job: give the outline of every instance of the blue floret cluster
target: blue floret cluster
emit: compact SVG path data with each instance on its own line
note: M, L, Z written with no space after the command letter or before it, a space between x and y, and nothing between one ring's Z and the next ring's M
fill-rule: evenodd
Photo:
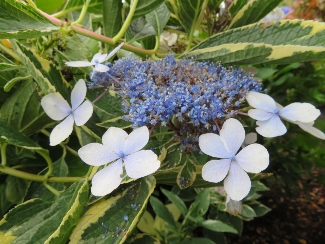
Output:
M225 67L219 64L204 62L197 62L191 59L177 60L171 55L161 60L148 60L144 61L134 58L124 58L120 59L110 66L110 70L106 73L97 73L92 76L92 80L91 87L109 87L113 85L117 88L120 95L123 99L123 109L125 113L124 119L133 123L134 126L152 126L158 124L165 125L174 129L177 134L177 139L181 141L183 150L192 151L197 149L197 141L200 134L216 130L216 125L221 126L226 119L235 116L249 91L261 91L261 84L250 75L246 75L244 71L231 67Z

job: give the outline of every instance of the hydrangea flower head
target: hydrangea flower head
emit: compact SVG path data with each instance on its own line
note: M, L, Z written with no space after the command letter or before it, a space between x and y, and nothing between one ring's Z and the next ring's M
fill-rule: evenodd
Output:
M60 143L68 137L72 132L74 123L78 126L84 125L89 119L92 115L93 111L93 107L90 101L85 100L87 88L84 80L80 79L76 84L73 89L71 95L71 100L72 108L68 103L59 93L51 93L43 97L41 101L41 105L48 116L52 119L57 121L64 120L56 126L52 131L50 135L50 145L54 146Z
M243 127L239 121L231 118L226 121L220 131L220 135L212 133L203 134L199 138L199 145L202 152L213 157L221 158L218 160L211 160L204 165L202 169L202 176L204 180L211 182L218 183L224 179L224 186L225 190L232 200L238 201L242 200L249 192L251 187L251 182L247 172L258 173L267 168L269 161L269 154L265 147L259 144L250 144L237 153L245 139L245 132Z
M127 174L131 178L140 178L154 173L160 166L160 162L156 154L150 150L140 150L149 142L149 132L147 127L143 126L128 134L122 129L114 127L110 127L105 133L102 138L102 144L96 143L91 143L86 145L79 149L78 153L81 159L86 163L93 166L101 166L110 163L108 166L96 173L92 179L92 184L91 191L94 196L103 196L110 193L120 185L122 181L121 176L123 172L123 163Z
M97 73L92 78L92 87L108 87L113 83L114 87L118 88L119 94L123 100L123 110L125 113L124 119L133 123L133 126L149 126L160 124L175 128L178 136L176 140L180 141L182 150L190 152L198 150L198 138L200 134L213 131L216 122L221 126L226 119L234 116L244 101L246 96L249 91L260 91L262 85L250 75L246 75L244 71L231 67L225 67L219 64L204 62L197 62L191 59L177 60L170 55L161 60L147 60L143 61L135 58L123 58L118 60L111 66L109 71L105 73ZM120 83L115 82L111 77L116 78ZM177 123L171 125L171 118Z
M109 69L109 67L103 64L102 63L106 61L111 58L111 57L117 53L124 43L121 43L120 45L116 47L113 51L108 54L103 54L99 53L95 54L90 62L86 61L71 61L64 63L68 66L75 67L83 67L94 66L94 69L92 70L99 72L107 72Z
M255 130L261 135L265 137L273 137L280 136L286 133L287 129L281 120L282 119L295 123L300 123L304 124L313 123L316 118L320 115L320 110L316 109L312 104L306 103L300 103L296 102L283 107L275 102L270 96L256 92L252 91L247 94L246 99L250 106L255 108L248 111L248 115L252 118L257 120L256 124L259 126Z

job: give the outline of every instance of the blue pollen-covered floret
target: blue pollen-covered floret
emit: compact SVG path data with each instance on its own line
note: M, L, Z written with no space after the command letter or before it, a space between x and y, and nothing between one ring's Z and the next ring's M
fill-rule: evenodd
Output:
M120 59L110 66L110 70L106 73L96 73L92 75L92 82L91 87L109 87L113 85L117 88L120 95L124 100L122 105L125 113L124 119L132 122L134 126L153 125L160 124L169 126L176 130L177 136L182 143L182 149L190 151L197 150L198 138L199 134L203 133L215 131L217 123L220 127L225 120L236 115L248 92L261 90L261 84L250 75L246 75L244 71L231 67L225 67L220 64L216 64L207 62L198 62L191 59L177 60L170 55L161 60L147 60L143 61L135 58L124 58Z

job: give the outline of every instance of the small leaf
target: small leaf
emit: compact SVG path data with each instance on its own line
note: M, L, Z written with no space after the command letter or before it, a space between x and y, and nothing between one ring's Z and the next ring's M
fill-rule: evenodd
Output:
M257 217L260 217L271 211L271 209L266 206L262 204L253 204L251 205L250 205L256 214Z
M176 224L172 214L171 213L168 209L158 198L151 196L150 199L150 203L155 213L162 219L167 223L169 224L171 228L173 228L176 232Z
M187 212L187 208L185 204L177 195L170 191L168 191L162 188L161 190L164 195L180 210L183 216L185 216Z
M190 159L187 159L179 172L177 176L177 182L178 186L182 189L186 188L192 185L196 178L196 166L194 161Z
M156 35L159 37L168 21L170 16L170 13L168 9L165 4L162 4L154 10L147 14L145 17L148 23L153 27L156 32Z
M30 79L31 77L31 75L26 75L28 76L22 77L19 76L12 79L8 81L4 87L4 91L7 92L9 92L14 85L18 82L24 80Z
M52 32L57 31L60 27L56 26L38 12L31 6L23 1L9 0L0 0L0 24L0 38L11 38L20 39L29 38L33 38L46 35Z
M151 36L156 35L155 29L148 23L144 17L142 18L137 18L137 19L132 21L127 30L126 35L127 41L130 42L143 39L144 38Z
M233 233L237 234L237 230L231 226L224 223L218 220L206 220L198 224L200 225L200 226L213 231L218 232L226 232Z
M245 217L252 218L256 217L256 213L255 213L254 209L253 209L249 206L245 204L242 205L242 210L241 215Z
M133 19L135 19L141 17L152 11L161 5L164 1L165 0L139 0L137 4L135 14L134 12ZM130 1L132 0L127 0L127 1L130 5Z
M154 219L151 214L147 211L145 211L140 220L138 224L137 223L137 228L141 231L145 233L152 234L150 235L155 235L157 234L155 230L154 229Z
M208 211L210 203L210 193L208 188L206 188L201 191L200 191L196 197L194 202L192 203L188 212L194 217L202 216Z

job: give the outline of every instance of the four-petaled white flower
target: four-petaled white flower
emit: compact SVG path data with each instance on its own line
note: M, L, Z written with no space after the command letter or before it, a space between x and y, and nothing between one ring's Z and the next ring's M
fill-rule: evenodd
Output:
M41 104L46 114L52 119L57 121L64 120L56 126L52 131L50 135L50 145L54 146L60 143L68 137L72 133L74 121L77 126L84 125L89 119L92 115L93 111L93 106L90 101L85 100L87 88L84 80L80 79L76 84L73 89L71 95L71 99L72 109L66 100L58 93L51 93L43 97L41 101Z
M219 135L212 133L203 134L199 138L199 146L202 152L213 157L221 158L218 160L211 160L204 165L202 169L202 176L204 180L211 182L218 183L224 179L224 186L225 190L232 200L241 201L249 192L251 187L251 182L247 172L258 173L267 168L269 161L269 155L267 149L263 146L259 144L250 144L236 154L244 141L245 137L245 132L241 123L238 120L230 118L224 123Z
M160 162L157 158L157 156L152 150L140 150L149 142L149 132L147 127L144 126L136 129L128 135L124 130L114 127L110 127L105 133L102 138L102 144L96 143L91 143L80 148L78 152L81 159L86 163L93 166L101 166L110 163L108 166L96 173L92 179L92 184L91 191L94 196L103 196L110 193L120 185L122 180L121 176L123 172L123 162L127 175L131 178L140 178L153 173L160 167Z
M250 91L247 96L246 99L250 106L254 107L256 109L250 109L247 114L252 118L257 120L256 123L259 126L255 129L259 134L265 137L273 137L280 136L286 133L287 129L281 120L282 119L292 122L298 125L305 130L304 127L309 127L309 124L314 122L314 121L320 114L320 110L316 109L312 104L306 103L293 103L284 107L276 103L270 96L256 92ZM312 134L311 129L309 132Z
M92 62L84 61L71 61L64 63L67 65L73 67L81 67L94 66L93 70L99 72L107 72L109 69L109 67L103 64L101 64L111 58L114 54L118 52L124 43L122 43L118 46L108 54L104 54L98 53L94 55L91 61Z

